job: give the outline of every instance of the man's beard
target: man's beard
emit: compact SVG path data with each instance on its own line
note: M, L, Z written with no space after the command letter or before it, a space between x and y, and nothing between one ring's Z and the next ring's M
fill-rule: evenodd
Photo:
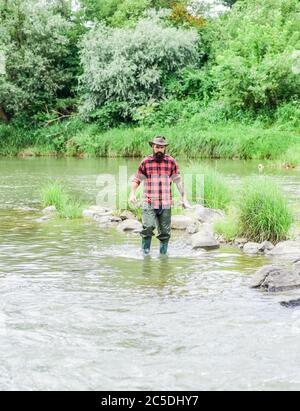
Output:
M165 153L161 152L157 152L159 153L153 153L154 157L157 162L161 162L164 158L165 157Z

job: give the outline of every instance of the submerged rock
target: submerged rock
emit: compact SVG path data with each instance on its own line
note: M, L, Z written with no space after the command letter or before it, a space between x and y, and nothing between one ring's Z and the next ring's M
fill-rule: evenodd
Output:
M260 252L260 248L261 244L253 242L249 242L245 244L244 243L243 251L248 254L258 254Z
M266 266L257 271L252 281L251 287L254 288L261 289L268 292L275 292L291 290L298 288L300 288L300 266L298 262L291 270L277 266L271 265Z
M297 300L293 300L286 302L282 302L280 303L283 307L288 308L295 308L300 306L300 299L295 299Z
M273 256L292 257L296 257L300 256L300 242L298 241L286 241L278 243L272 250L271 250L266 253L269 256Z
M199 231L200 227L200 223L197 221L195 221L188 225L188 227L186 229L187 233L192 235L193 234L197 233Z
M49 206L45 208L42 211L43 214L48 214L55 213L57 211L55 206Z
M101 224L107 224L111 222L111 218L110 216L106 216L96 215L92 218L96 221Z
M36 220L36 222L41 223L43 223L52 219L52 217L49 213L48 215L44 215L44 216Z
M137 233L141 231L142 229L142 225L139 221L135 220L128 219L121 222L117 227L118 231L125 232L133 232Z
M86 218L94 218L95 216L100 217L112 215L112 210L108 208L100 206L92 206L87 209L83 211L83 217Z
M192 248L195 249L199 249L211 250L220 248L220 244L218 240L215 238L213 234L206 231L202 231L192 235L191 241L192 239Z
M172 216L171 223L171 228L175 230L186 230L190 225L194 223L194 220L190 217L183 215L174 215L176 216Z

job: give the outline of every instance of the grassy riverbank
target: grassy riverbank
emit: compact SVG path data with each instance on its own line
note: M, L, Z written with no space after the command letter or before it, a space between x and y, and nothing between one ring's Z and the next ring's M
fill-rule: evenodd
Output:
M259 122L247 124L234 121L211 123L203 120L200 115L195 115L188 121L179 122L173 126L133 127L121 127L103 131L95 124L87 124L76 118L50 126L36 129L27 129L4 125L0 125L0 154L7 156L45 156L54 155L88 157L141 157L149 153L148 140L157 134L163 134L170 140L169 152L173 155L188 158L263 159L277 160L287 164L291 162L294 166L300 159L300 129L278 124L268 126Z

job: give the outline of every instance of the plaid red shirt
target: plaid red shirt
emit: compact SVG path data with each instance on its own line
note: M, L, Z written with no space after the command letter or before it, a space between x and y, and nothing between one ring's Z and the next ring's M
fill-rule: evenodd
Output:
M161 208L172 208L172 182L178 178L180 173L178 165L174 158L166 154L164 158L161 162L156 161L153 155L151 155L142 160L133 181L139 184L143 181L144 183L143 206L150 206L155 209Z

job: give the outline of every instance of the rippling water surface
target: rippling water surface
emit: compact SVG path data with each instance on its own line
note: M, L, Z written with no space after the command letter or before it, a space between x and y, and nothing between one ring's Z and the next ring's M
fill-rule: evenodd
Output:
M72 192L91 202L95 202L97 174L112 172L117 174L119 165L128 165L131 172L135 170L138 161L112 160L0 159L0 166L0 390L101 390L106 389L143 390L166 389L255 390L300 389L300 312L284 309L278 303L283 299L298 296L297 291L269 296L249 288L251 276L257 269L270 261L265 257L249 257L228 246L214 252L192 251L187 241L177 234L173 237L169 258L159 258L156 240L151 258L143 260L139 253L140 241L137 235L123 235L114 230L102 229L93 222L57 220L42 223L37 221L41 216L38 193L41 186L51 178L60 177ZM218 162L217 167L229 181L239 182L241 176L256 174L257 163ZM289 194L291 202L296 202L299 190L300 171L272 171L271 175Z

